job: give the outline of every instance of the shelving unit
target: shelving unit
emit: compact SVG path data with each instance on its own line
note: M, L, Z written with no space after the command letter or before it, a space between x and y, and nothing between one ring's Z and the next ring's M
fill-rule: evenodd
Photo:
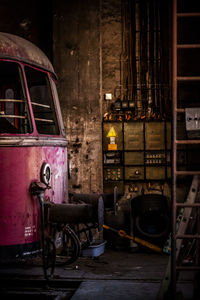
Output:
M200 217L199 189L200 181L199 177L200 173L200 163L196 154L200 149L200 116L198 110L200 106L200 34L199 30L200 26L200 6L198 2L194 1L173 0L173 69L172 80L173 117L172 174L172 236L171 273L171 283L172 299L177 299L177 293L178 279L181 271L189 271L194 272L190 275L193 280L193 299L197 299L197 294L199 293L200 275L200 255L199 251L200 231ZM194 201L189 201L190 197L185 199L185 202L181 202L177 195L177 185L180 180L193 187L195 179L195 188L192 189L192 193L196 195ZM189 162L183 167L178 166L178 154L180 150L186 153ZM193 122L195 126L195 138L190 138L193 136L186 129L186 122ZM191 119L187 117L187 112L188 108L194 108L194 115ZM184 249L189 249L190 257L190 262L186 261ZM184 220L181 218L181 223L177 227L177 220L180 216L184 214Z

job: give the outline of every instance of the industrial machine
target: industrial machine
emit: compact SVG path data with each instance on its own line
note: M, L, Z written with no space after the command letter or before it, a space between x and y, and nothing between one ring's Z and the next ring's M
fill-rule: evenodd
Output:
M131 235L135 236L163 248L170 231L170 216L167 196L163 196L163 187L165 183L170 184L171 176L171 125L170 120L141 117L137 117L133 115L133 109L129 112L125 113L121 109L121 113L114 111L110 118L104 118L103 127L103 175L104 193L111 193L113 188L117 187L119 195L124 200L127 194L129 198L125 200L129 208L130 212L124 211L124 222L118 225L121 229L129 226ZM110 226L115 226L114 221L110 218ZM120 218L115 216L115 224L119 218L120 223ZM151 186L158 186L157 191ZM130 221L130 225L126 224Z

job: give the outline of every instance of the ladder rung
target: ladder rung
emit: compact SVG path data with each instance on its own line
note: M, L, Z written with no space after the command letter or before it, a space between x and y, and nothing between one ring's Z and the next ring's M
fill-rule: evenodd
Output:
M200 207L200 203L192 203L194 204L190 203L191 204L187 203L176 203L176 206L179 207Z
M185 112L185 108L176 108L176 112L180 113L184 113Z
M174 173L177 175L200 175L200 171L175 171Z
M175 239L200 239L200 235L196 235L192 234L194 235L190 234L177 234L176 236L175 234Z
M178 44L177 47L179 49L191 49L200 48L200 44Z
M191 12L189 13L177 13L177 17L200 17L200 12Z
M200 144L200 140L176 140L175 143L178 144Z
M200 266L178 266L177 265L176 270L186 270L191 271L196 270L200 270Z
M176 79L180 81L200 81L200 76L177 76Z

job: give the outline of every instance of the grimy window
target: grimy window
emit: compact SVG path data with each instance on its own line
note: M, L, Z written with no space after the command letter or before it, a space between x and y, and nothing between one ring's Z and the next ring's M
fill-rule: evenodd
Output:
M48 75L44 72L39 71L33 68L25 67L25 70L28 86L35 121L38 133L42 134L51 135L55 135L59 134L59 131L53 100L49 80Z
M30 116L28 108L28 104L25 97L25 93L23 88L24 86L22 82L22 75L21 70L18 64L13 62L5 61L0 61L0 133L13 134L22 134L31 133L32 129L30 121Z

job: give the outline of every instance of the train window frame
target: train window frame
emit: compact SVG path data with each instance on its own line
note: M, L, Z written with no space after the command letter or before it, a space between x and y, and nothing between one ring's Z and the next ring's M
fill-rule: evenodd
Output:
M0 131L0 135L4 134L9 135L25 135L33 133L33 128L31 118L29 105L25 89L25 86L23 74L23 69L20 63L12 60L0 59L0 64L2 63L7 64L7 68L11 70L15 65L16 69L16 75L15 82L1 82L0 87L0 124L1 122ZM12 91L12 96L8 98L6 94L8 90ZM21 96L15 96L21 92ZM10 112L8 112L8 104ZM24 114L20 114L23 110Z
M27 87L27 92L29 93L30 103L33 114L33 119L35 123L36 130L39 135L52 136L60 136L59 118L57 114L57 105L54 100L54 97L50 80L49 72L36 68L30 65L24 65L24 71L26 79ZM38 74L37 79L39 83L39 77L42 76L44 80L43 85L33 84L33 77L30 81L30 72ZM34 96L33 90L31 91L32 88L36 88L36 96ZM51 118L45 118L45 113L47 115L51 115ZM47 103L41 103L41 100L46 102L45 98L46 99L48 99ZM37 91L39 100L34 100L37 95ZM48 97L46 98L42 94L44 94L46 93ZM43 113L44 117L40 117ZM42 90L43 87L43 92Z
M54 98L55 106L59 123L61 133L65 138L66 134L65 127L63 121L62 112L61 114L61 109L60 105L59 98L57 90L56 80L55 80L54 76L50 75L50 81L53 97Z

